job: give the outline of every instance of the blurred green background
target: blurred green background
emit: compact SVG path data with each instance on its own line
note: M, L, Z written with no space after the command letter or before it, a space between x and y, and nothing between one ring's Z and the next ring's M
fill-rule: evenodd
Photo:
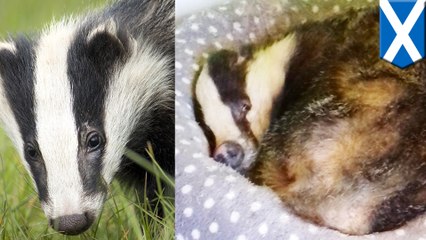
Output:
M139 203L135 198L122 193L126 190L121 189L115 181L113 184L109 199L106 203L100 219L88 232L76 237L68 237L57 233L48 227L47 221L40 207L38 199L31 180L10 142L0 127L0 239L136 239L173 239L174 233L174 225L173 221L174 209L170 209L170 211L164 219L160 219L153 217L155 210L144 204ZM7 38L9 34L24 33L30 36L42 29L54 20L58 20L71 14L78 15L82 12L104 6L108 2L104 0L45 0L41 1L31 0L0 0L0 40Z
M36 0L0 0L0 36L3 37L8 33L25 32L33 32L43 28L46 24L51 22L54 19L60 19L64 16L77 13L105 5L109 1L103 0L42 0L44 1Z

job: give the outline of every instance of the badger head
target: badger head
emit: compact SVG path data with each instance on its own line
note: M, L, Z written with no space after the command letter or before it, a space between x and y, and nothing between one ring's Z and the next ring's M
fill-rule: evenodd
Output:
M243 46L239 52L228 50L221 50L210 55L195 84L194 98L196 117L209 141L211 155L216 161L224 163L244 174L255 158L259 142L269 126L272 114L272 109L284 86L285 80L286 65L294 52L295 43L293 35L288 35L284 39L256 49L252 46Z
M36 186L43 209L52 227L56 230L66 234L78 234L88 229L94 221L100 211L107 194L108 185L119 168L121 159L130 136L141 117L143 109L149 115L150 102L155 95L171 94L160 82L169 76L166 67L168 60L158 57L149 43L138 43L126 29L118 27L113 19L100 23L82 24L70 19L57 24L44 31L38 39L30 40L25 37L19 37L0 44L0 120L17 149Z

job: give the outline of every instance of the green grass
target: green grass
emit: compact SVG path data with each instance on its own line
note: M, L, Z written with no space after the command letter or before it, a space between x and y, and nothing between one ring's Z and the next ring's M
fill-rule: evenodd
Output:
M49 228L30 177L22 165L18 156L7 137L0 129L0 240L7 239L119 239L174 239L174 199L160 192L157 205L162 205L166 216L162 219L156 218L157 207L152 208L142 199L137 199L136 195L121 188L117 182L113 182L108 199L98 220L86 233L74 237L64 236ZM4 39L9 33L24 32L29 33L38 31L54 17L59 20L64 14L75 13L96 6L102 6L106 1L69 0L65 1L59 0L45 0L41 1L31 0L0 0L0 39ZM145 160L129 152L128 156L157 174L159 185L166 184L174 188L174 181L172 177L167 175L153 165L148 164Z
M110 196L105 205L100 217L88 232L76 237L69 237L61 235L48 227L47 221L37 199L37 194L34 189L29 176L23 166L20 162L19 158L5 135L0 130L0 239L173 239L174 235L174 199L163 194L159 193L157 206L153 208L146 202L141 199L137 199L136 194L128 193L125 194L123 189L115 182L112 183ZM148 164L148 168L158 172L158 178L165 180L161 182L173 187L174 183L173 179L153 166ZM161 219L156 216L157 208L161 204L165 212L165 217ZM147 164L145 160L139 157L135 157L135 161L145 161L143 164Z
M59 19L65 15L74 14L90 9L103 6L108 1L106 0L43 0L44 1L36 0L0 0L0 35L4 37L6 33L27 32L34 32L42 28L53 19Z

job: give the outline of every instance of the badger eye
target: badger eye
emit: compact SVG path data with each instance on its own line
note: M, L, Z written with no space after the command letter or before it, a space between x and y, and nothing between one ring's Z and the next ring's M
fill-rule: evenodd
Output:
M244 113L246 113L251 109L251 105L248 103L243 103L241 107L241 111Z
M251 108L251 104L249 99L242 99L240 102L240 110L241 114L245 117L245 115L249 112Z
M102 143L102 138L98 133L94 132L92 133L90 133L88 137L87 145L89 152L91 152L97 150L101 147Z
M27 145L26 150L27 155L32 159L35 160L38 158L38 153L37 149L33 146L31 145Z

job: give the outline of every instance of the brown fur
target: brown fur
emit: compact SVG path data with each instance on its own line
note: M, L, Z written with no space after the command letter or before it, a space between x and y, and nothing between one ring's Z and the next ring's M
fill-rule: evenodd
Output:
M300 215L315 222L352 234L362 234L393 229L424 212L426 208L426 120L425 63L421 62L402 70L380 59L378 51L378 8L353 12L322 22L310 23L294 29L298 42L297 51L290 63L284 90L274 112L274 121L263 139L255 165L249 175L254 182L271 187L287 205Z

